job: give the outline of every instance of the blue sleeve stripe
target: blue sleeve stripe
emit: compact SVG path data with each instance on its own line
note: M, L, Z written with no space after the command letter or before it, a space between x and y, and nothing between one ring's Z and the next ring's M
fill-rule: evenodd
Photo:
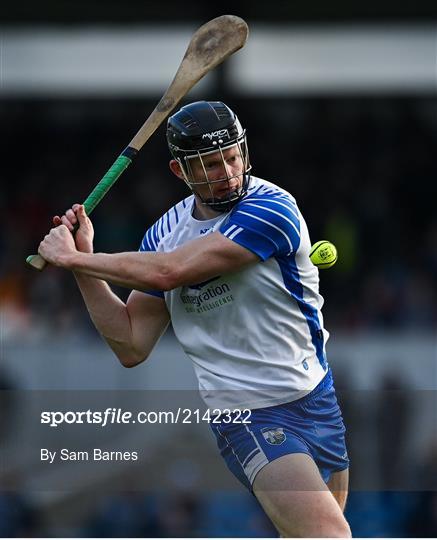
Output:
M263 260L267 260L268 256L267 257L257 250L254 245L252 234L250 234L254 232L265 240L267 244L273 244L275 247L275 251L279 252L281 248L275 240L271 235L269 236L258 230L253 230L249 226L245 227L239 227L238 233L232 238L236 242L259 255Z
M144 238L141 244L139 251L146 251L145 240L145 238Z
M161 239L164 235L164 216L162 216L160 220L160 221L161 227L160 225Z
M245 215L251 218L259 221L264 223L278 231L285 237L290 248L290 253L294 252L293 251L293 246L290 240L288 235L281 229L275 225L263 219L258 216L239 210L238 213Z
M294 229L299 238L300 238L300 232L299 230L293 222L287 217L283 214L265 206L257 205L249 202L245 204L248 206L252 206L277 215L279 216L288 222Z
M254 188L251 188L256 190L249 195L251 196L249 197L251 197L260 191L263 187L262 184L261 186L257 186L259 187L257 188L255 189L255 186Z
M143 241L145 249L147 249L147 246L150 250L150 243L149 236L150 230L148 230L145 235ZM146 247L146 243L147 241L147 245Z
M226 231L225 230L223 234L226 236L232 232L232 230L233 230L237 227L234 223L234 225L231 225Z
M243 204L249 204L253 201L260 202L266 202L275 204L283 207L289 210L294 214L297 219L299 219L299 214L298 216L297 210L294 203L290 199L286 199L289 204L284 203L279 201L275 199L268 199L268 200L261 198L251 198L246 201L243 202ZM293 205L295 206L290 206Z
M152 228L152 232L153 236L156 246L157 246L159 242L159 238L158 233L157 223L155 223Z
M175 214L176 224L177 224L179 220L178 213L175 205L173 208Z
M160 226L161 218L154 224L153 228L154 226L155 235L157 239L157 244L160 240Z
M153 250L156 250L156 245L154 242L152 235L152 231L150 228L147 232L147 238L148 244L150 248L153 248Z
M229 235L225 235L231 240L234 239L238 234L244 230L242 227L240 227L238 228L230 234Z
M285 199L289 201L292 206L297 209L297 205L296 201L292 198L290 198L290 196L286 194L281 194L280 197L281 199Z
M184 209L187 208L188 205L189 207L190 201L191 203L194 197L193 195L189 195L189 196L182 200L183 207Z
M170 219L169 212L166 213L166 218L168 233L172 232L171 231L170 223Z

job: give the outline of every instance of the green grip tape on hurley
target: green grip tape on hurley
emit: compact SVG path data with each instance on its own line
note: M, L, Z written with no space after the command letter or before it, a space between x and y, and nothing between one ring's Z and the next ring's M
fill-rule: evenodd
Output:
M128 166L132 163L132 158L136 156L138 150L132 147L128 146L116 160L91 193L83 203L87 214L89 215L104 197L109 190ZM46 265L46 263L40 255L31 255L26 258L26 263L36 269L42 271ZM76 225L73 233L78 229L78 223Z
M120 155L84 202L83 204L85 208L87 215L91 213L118 179L127 167L132 163L132 159L123 155Z

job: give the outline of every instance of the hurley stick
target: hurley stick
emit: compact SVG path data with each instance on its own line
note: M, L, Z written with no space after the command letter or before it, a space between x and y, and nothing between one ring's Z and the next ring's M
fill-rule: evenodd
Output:
M244 46L248 35L248 27L244 20L236 16L230 15L223 15L208 22L199 28L192 37L185 54L171 83L158 104L137 133L83 203L88 215L93 211L147 141L165 119L192 87L211 70L232 54ZM31 255L25 260L29 265L39 270L43 269L47 263L40 255Z

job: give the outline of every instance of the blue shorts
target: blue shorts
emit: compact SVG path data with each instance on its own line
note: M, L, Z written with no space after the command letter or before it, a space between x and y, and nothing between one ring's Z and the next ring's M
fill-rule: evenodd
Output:
M345 442L345 429L340 409L336 397L330 370L316 388L303 398L284 404L251 410L250 424L226 422L209 423L216 437L219 449L231 472L247 487L251 490L256 474L268 463L284 455L296 453L304 453L310 455L318 467L324 482L328 481L332 473L349 468L349 462Z

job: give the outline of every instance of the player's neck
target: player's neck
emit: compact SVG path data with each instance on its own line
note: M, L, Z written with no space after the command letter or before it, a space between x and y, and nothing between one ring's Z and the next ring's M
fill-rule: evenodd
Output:
M200 202L196 196L192 214L195 219L202 221L213 219L222 214L215 211L208 206Z

